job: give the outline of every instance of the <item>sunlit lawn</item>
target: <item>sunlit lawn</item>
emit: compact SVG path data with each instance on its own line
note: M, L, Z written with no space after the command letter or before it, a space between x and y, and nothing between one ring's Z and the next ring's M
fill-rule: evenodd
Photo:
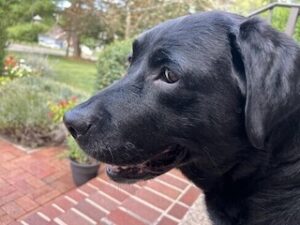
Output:
M68 58L57 56L46 56L40 55L40 57L47 57L49 64L53 71L53 74L49 75L48 77L56 81L67 84L88 94L92 94L95 90L96 70L96 63L91 61L83 60ZM26 54L20 53L10 52L8 53L14 55L19 58L24 58L26 61Z
M51 77L55 80L67 84L83 91L89 94L94 92L96 76L96 67L95 63L90 62L81 60L69 59L61 57L49 57L49 63L52 67L54 72Z

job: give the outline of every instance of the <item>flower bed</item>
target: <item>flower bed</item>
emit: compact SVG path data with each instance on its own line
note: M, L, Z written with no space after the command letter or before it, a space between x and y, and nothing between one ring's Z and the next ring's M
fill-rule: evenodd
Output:
M48 117L51 112L49 108L49 102L57 103L63 99L69 100L73 96L78 96L80 100L85 95L75 90L68 86L42 77L34 77L24 77L17 79L11 81L5 85L0 86L0 135L4 136L16 143L32 148L48 145L59 144L64 140L64 130L58 121L54 121L52 117Z
M34 74L34 72L31 67L26 64L24 59L17 60L16 58L12 56L7 56L4 62L4 72L0 77L0 85L2 85L6 84L10 81L14 79L22 77L26 77Z

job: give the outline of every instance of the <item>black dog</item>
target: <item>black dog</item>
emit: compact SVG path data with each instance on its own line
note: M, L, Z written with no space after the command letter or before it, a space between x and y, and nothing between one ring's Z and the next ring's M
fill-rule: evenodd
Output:
M300 225L300 51L296 43L285 35L276 31L264 22L256 18L248 19L237 15L220 12L208 12L179 18L165 22L145 32L134 41L131 60L127 75L123 79L99 93L66 114L64 119L67 127L83 149L89 154L98 159L112 165L107 168L108 175L114 180L120 182L132 182L157 176L173 168L178 168L191 180L204 191L209 215L215 225Z

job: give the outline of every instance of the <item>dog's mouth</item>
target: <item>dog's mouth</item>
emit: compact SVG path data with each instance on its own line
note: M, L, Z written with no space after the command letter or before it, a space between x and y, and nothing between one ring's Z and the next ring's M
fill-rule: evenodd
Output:
M184 163L187 157L187 150L179 146L170 147L162 152L147 160L141 163L137 164L125 165L120 166L116 165L107 165L106 170L109 177L113 180L117 182L124 183L132 183L136 182L140 180L147 180L155 177L167 172L172 169Z

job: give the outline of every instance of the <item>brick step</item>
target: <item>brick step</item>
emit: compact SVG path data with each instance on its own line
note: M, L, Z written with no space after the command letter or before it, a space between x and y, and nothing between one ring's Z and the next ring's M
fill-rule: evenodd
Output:
M111 182L107 177L103 176L95 178L86 184L61 196L30 214L12 224L35 225L51 224L66 225L82 225L89 224L122 225L127 224L131 225L158 224L178 224L191 206L201 193L200 190L195 187L184 178L178 171L174 170L153 180L131 185L122 185Z

